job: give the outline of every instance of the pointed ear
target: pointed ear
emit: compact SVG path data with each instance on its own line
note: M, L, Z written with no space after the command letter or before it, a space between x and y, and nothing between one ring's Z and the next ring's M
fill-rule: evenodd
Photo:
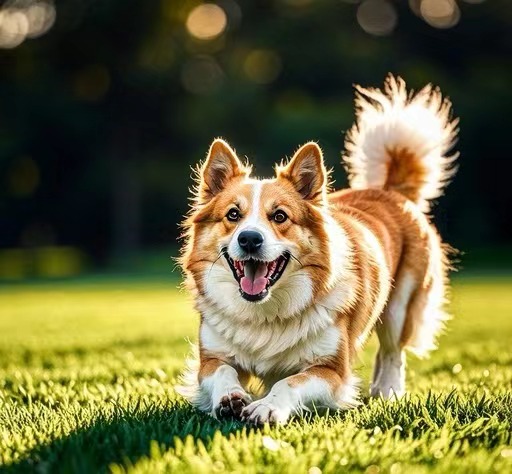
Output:
M299 148L293 157L285 167L278 169L278 176L289 180L297 191L304 199L319 203L326 199L327 183L327 172L324 165L322 152L319 146L314 142L308 142Z
M199 172L199 198L204 202L212 198L224 189L230 180L237 177L248 175L248 169L242 165L233 149L223 139L215 139L211 145L206 159Z

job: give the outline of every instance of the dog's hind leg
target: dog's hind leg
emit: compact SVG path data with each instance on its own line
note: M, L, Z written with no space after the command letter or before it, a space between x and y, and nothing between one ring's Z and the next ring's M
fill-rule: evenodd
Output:
M446 259L443 248L436 233L430 231L426 245L426 253L422 254L418 247L415 252L409 252L406 256L407 265L403 264L397 275L396 282L386 309L376 327L380 346L377 354L370 395L391 398L393 395L400 396L405 392L405 373L406 357L405 350L409 350L419 356L423 356L436 347L436 338L447 318L442 308L445 301ZM415 265L410 264L414 259Z
M431 237L428 268L420 286L415 293L409 304L407 316L400 340L401 346L419 356L426 356L432 350L436 348L436 340L444 325L445 321L449 318L443 309L446 298L446 272L448 265L443 248L438 239Z
M402 341L402 334L408 314L408 308L412 297L416 290L418 283L413 274L405 271L397 280L386 308L376 326L376 330L379 341L379 348L376 358L374 371L370 391L371 396L380 396L387 398L394 396L401 397L405 392L405 373L406 357Z

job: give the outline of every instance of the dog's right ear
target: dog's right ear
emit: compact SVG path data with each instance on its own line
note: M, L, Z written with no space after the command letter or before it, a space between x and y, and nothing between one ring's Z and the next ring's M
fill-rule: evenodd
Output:
M223 139L215 139L211 145L206 159L199 172L199 187L198 191L200 201L204 203L215 196L225 188L229 181L237 177L247 176L248 170L240 161L236 155L235 151Z

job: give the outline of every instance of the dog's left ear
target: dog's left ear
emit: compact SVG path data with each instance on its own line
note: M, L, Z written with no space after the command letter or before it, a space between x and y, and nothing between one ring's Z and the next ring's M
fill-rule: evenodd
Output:
M300 147L288 164L283 167L278 168L277 173L278 177L289 180L297 191L304 199L317 203L320 203L326 200L327 182L328 178L326 169L324 164L322 151L318 145L314 142L309 142Z

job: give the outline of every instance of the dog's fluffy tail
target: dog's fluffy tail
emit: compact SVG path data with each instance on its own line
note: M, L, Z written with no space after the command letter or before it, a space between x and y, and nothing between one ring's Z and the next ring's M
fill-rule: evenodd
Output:
M356 122L346 136L344 161L348 170L351 189L362 189L372 188L396 190L420 206L423 211L429 212L429 201L440 196L456 170L454 162L459 154L447 155L456 140L458 120L452 118L450 101L442 96L440 90L428 85L416 94L407 91L405 82L401 78L388 75L383 90L362 88L356 85Z

